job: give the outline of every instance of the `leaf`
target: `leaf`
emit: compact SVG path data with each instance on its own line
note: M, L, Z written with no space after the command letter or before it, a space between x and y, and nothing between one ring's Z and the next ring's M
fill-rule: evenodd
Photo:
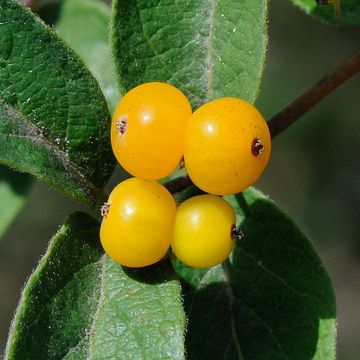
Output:
M341 26L343 27L356 26L360 25L360 4L359 0L340 0L340 16L336 16L336 10L332 4L326 5L317 5L316 0L290 0L297 6L308 14L329 25Z
M123 0L114 0L112 19L112 43L119 83L123 92L127 91L137 85L149 81L166 81L178 87L190 98L194 108L211 99L227 96L239 97L254 102L258 92L264 65L267 42L266 28L267 16L267 0L219 0L177 1L139 0L135 1Z
M183 334L185 323L179 286L168 263L140 270L126 269L115 263L102 253L98 240L99 223L84 213L74 213L65 223L52 240L47 251L29 280L24 290L12 325L5 358L13 360L97 359L184 359Z
M14 171L4 166L0 165L0 235L0 239L4 234L25 203L29 189L30 189L33 182L32 177L26 174L17 173Z
M335 359L336 308L334 295L331 282L325 269L311 245L293 222L285 215L267 198L257 190L249 188L242 195L228 196L228 200L236 209L240 226L244 233L244 239L238 242L228 262L206 270L198 270L190 269L179 263L175 263L175 267L183 282L185 307L189 320L186 342L188 359L225 359L278 360L285 359L298 360L321 359Z
M113 170L114 162L109 143L109 125L110 118L106 102L95 80L77 56L48 28L27 9L13 0L0 0L0 162L24 172L30 173L45 181L55 188L84 202L93 204Z
M55 29L62 38L79 54L98 81L108 102L111 112L113 112L120 98L115 79L114 65L111 55L108 33L110 18L110 8L105 4L96 0L66 0L62 2L55 26Z

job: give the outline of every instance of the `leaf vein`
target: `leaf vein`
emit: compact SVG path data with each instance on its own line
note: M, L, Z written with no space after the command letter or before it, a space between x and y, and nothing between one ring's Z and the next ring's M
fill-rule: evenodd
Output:
M208 37L206 41L207 45L207 55L206 59L207 69L207 101L211 100L213 96L213 73L212 69L213 63L213 44L212 46L213 40L212 42L214 35L215 19L216 11L216 4L217 0L210 0L210 4L209 25L209 33Z
M99 263L100 259L96 261L85 265L72 274L71 278L67 281L63 287L57 291L55 296L51 297L48 302L44 304L42 309L37 315L33 321L26 326L30 329L34 324L36 324L41 317L43 313L45 313L48 308L52 303L56 302L56 300L60 298L60 297L66 289L68 285L77 275L79 273L85 269L89 267L91 267Z
M233 299L231 301L237 300L239 302L249 310L265 327L268 331L271 336L275 341L278 346L280 351L282 352L286 359L289 359L281 344L278 340L273 331L267 323L248 305L240 298L235 295L232 289L231 284L229 265L226 262L223 268L223 269L225 276L226 282L226 286L232 290L228 292L228 296ZM234 327L232 327L232 331L235 331L236 337L237 339L236 326L235 328L236 325L234 321L232 315L231 320L231 322L234 323Z
M239 360L244 360L244 358L236 329L236 325L234 317L235 317L234 310L234 302L235 296L231 287L230 282L229 271L229 267L228 260L226 260L222 265L222 269L225 276L225 282L226 290L228 297L228 305L230 316L230 323L232 338L233 339L238 356ZM230 345L230 340L229 343Z
M86 359L87 360L91 360L94 352L93 349L94 343L93 345L93 340L96 329L95 328L100 315L101 310L104 304L105 294L104 295L105 279L105 264L106 256L104 253L99 260L99 262L101 265L101 269L99 279L100 277L100 293L99 297L98 304L93 320L89 333L89 342L88 355Z
M6 108L12 112L22 120L24 127L28 127L25 130L29 135L5 133L0 133L0 137L1 136L6 139L7 137L12 138L26 139L32 141L45 148L51 153L56 155L63 165L65 169L68 169L70 173L75 175L91 193L95 196L96 192L96 188L94 184L89 181L82 172L78 165L77 165L70 160L67 153L59 149L43 135L41 133L39 129L22 114L18 111L11 107L7 105ZM2 104L0 101L0 107Z

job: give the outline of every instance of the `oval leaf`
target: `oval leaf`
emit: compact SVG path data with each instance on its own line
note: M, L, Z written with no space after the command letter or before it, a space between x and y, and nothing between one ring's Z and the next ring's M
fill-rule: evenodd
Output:
M337 0L333 2L338 4L336 8L333 4L324 5L317 5L317 2L314 0L290 0L297 6L308 14L329 25L341 26L343 27L356 26L360 25L360 0Z
M25 203L29 191L33 182L33 178L30 175L17 173L14 171L2 165L0 165L0 238L2 237Z
M13 0L0 0L0 157L0 161L21 171L30 173L47 182L54 187L84 202L93 203L112 172L114 165L109 142L109 125L110 117L106 102L96 81L84 66L80 59L39 20L30 11Z
M171 83L184 91L195 107L211 99L226 96L235 96L254 102L257 95L264 65L267 40L266 30L267 12L267 0L213 0L181 1L171 0L166 2L142 0L135 1L115 0L113 4L112 25L112 43L119 83L125 92L137 85L149 81L165 81Z
M290 359L294 360L325 359L330 360L335 358L336 308L332 285L327 273L311 245L294 223L277 208L275 204L255 189L248 189L243 195L229 196L228 200L236 209L239 222L244 233L244 239L238 242L228 262L208 270L198 270L190 269L179 263L175 263L175 268L182 278L185 295L185 306L189 320L186 342L188 359L230 359L273 360Z
M84 213L74 213L65 223L52 240L47 251L26 285L12 325L6 351L6 359L16 360L95 359L124 359L130 357L136 359L184 359L183 335L185 324L179 285L174 276L171 266L167 263L141 270L132 270L126 269L115 263L102 253L98 240L99 223Z
M60 6L55 25L55 29L62 38L79 54L98 81L108 103L111 112L113 112L120 98L120 95L116 85L114 67L109 44L108 33L110 18L110 10L107 5L97 0L64 0Z

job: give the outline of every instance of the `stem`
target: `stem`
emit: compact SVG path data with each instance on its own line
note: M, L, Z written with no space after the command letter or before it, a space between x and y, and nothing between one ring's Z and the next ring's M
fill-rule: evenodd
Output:
M170 181L164 184L165 187L173 194L181 191L194 184L192 182L188 175L185 175Z
M348 79L360 71L360 52L358 52L343 63L333 71L327 75L318 82L281 111L269 120L268 123L272 138L281 133L330 93Z
M313 86L268 121L268 125L270 130L271 136L273 138L282 132L318 103L325 97L348 79L357 74L360 70L360 52L358 52L340 65L333 71L324 77ZM186 175L168 182L164 186L173 194L183 190L193 184L190 178Z

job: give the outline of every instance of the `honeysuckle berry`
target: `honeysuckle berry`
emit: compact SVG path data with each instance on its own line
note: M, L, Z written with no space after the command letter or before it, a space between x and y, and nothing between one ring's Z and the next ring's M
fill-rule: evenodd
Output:
M202 106L193 113L188 121L185 137L185 145L184 156L186 169L191 179L199 188L208 193L220 195L233 194L240 192L256 182L263 172L269 161L271 150L271 139L269 130L266 122L258 110L251 104L243 100L235 98L222 98L210 102Z
M131 178L121 183L113 189L108 200L102 208L101 212L103 216L100 231L100 240L105 251L113 260L122 265L129 267L144 267L155 263L161 259L167 252L169 248L172 236L176 209L176 203L172 196L165 187L158 183L135 178Z
M171 247L173 252L179 260L192 267L199 268L207 268L223 262L230 254L234 246L235 241L242 237L241 233L235 226L236 218L235 211L227 201L220 197L206 194L193 197L183 202L177 209L172 242Z
M113 116L111 131L111 142L113 151L118 161L125 170L134 176L148 180L156 180L170 175L177 167L183 155L184 149L184 134L187 121L192 112L191 106L185 95L175 87L165 83L157 82L149 82L136 87L128 92L120 101Z

